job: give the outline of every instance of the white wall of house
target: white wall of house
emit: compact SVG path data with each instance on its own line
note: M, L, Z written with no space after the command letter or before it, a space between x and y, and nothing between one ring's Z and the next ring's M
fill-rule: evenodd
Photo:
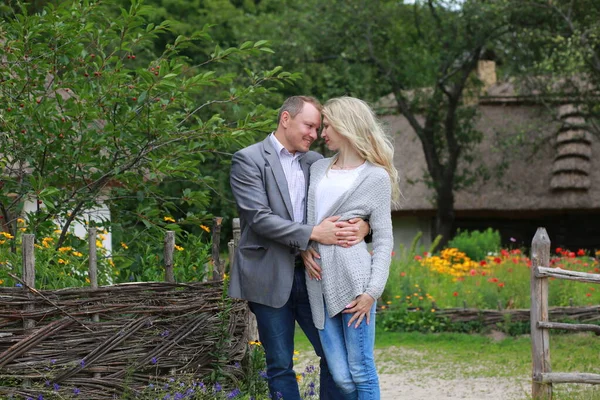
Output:
M398 215L393 213L392 216L394 243L394 249L397 258L399 255L399 251L402 245L407 249L410 247L415 237L419 232L423 233L417 248L422 245L427 250L431 244L431 218L427 217L407 216Z
M86 220L88 222L94 221L99 223L105 221L110 221L110 211L107 205L102 200L98 200L96 206L81 213L80 221L72 221L70 228L72 233L81 238L85 238L87 235L87 231L88 225L85 224ZM107 254L112 254L112 237L109 231L104 237L102 242L103 246L107 251ZM36 212L37 208L37 204L33 201L26 201L24 205L24 213ZM64 221L56 220L55 223L62 228L64 225Z

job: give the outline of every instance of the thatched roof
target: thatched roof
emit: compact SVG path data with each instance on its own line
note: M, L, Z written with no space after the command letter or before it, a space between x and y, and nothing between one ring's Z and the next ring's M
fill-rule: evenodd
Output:
M458 215L483 215L491 213L523 212L533 210L552 213L561 210L579 210L600 209L600 157L600 142L585 128L585 121L573 105L533 101L536 94L517 89L514 84L504 82L488 87L486 95L480 97L478 105L480 116L476 126L484 135L484 140L478 147L476 165L483 166L493 175L498 175L484 182L479 182L467 189L455 192L455 209ZM430 214L434 212L433 192L423 181L426 165L421 143L405 118L400 115L389 114L383 117L395 135L395 163L401 175L401 186L405 199L398 211L402 213L417 213ZM383 98L380 104L394 107L393 97ZM497 174L503 161L508 166L503 174Z

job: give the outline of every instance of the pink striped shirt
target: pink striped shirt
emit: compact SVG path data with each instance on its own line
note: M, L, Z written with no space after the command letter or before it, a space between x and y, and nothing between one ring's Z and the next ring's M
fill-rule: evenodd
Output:
M271 141L277 153L287 181L289 194L291 199L293 212L293 218L294 222L303 223L305 214L305 197L306 183L304 174L300 165L300 158L306 153L300 152L296 152L292 155L278 140L273 133L271 135Z

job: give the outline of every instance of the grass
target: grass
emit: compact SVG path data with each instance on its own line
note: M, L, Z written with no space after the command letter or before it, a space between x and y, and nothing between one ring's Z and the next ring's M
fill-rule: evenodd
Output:
M376 340L377 364L381 374L403 374L418 371L426 377L451 381L447 384L456 384L454 380L465 380L481 378L500 378L506 381L520 382L525 391L519 399L524 400L529 399L531 368L531 344L529 336L509 337L496 340L490 336L449 333L431 334L388 332L378 330ZM550 345L550 355L552 370L556 372L575 372L600 373L600 338L592 334L551 334ZM553 390L555 400L600 400L600 386L577 384L555 384ZM310 357L315 357L310 344L299 328L296 334L296 349Z

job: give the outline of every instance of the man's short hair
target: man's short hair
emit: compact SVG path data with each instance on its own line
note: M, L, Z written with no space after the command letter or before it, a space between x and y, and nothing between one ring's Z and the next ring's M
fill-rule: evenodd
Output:
M279 125L283 112L287 111L293 119L302 111L302 110L305 103L309 103L313 105L320 113L322 106L319 101L315 98L310 96L293 96L286 99L280 109L278 115L277 124Z

